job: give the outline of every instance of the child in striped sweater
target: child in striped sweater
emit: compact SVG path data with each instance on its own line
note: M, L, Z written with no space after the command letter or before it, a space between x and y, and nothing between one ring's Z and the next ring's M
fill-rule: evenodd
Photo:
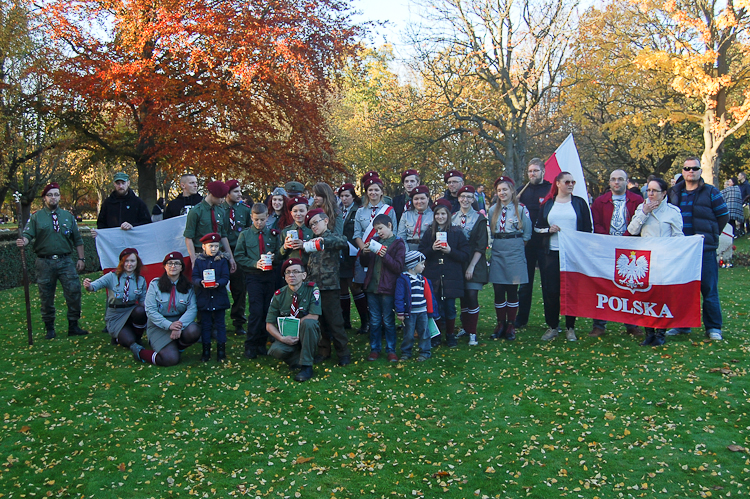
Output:
M396 284L395 301L395 307L398 318L404 322L404 337L401 347L401 360L407 360L411 358L416 330L419 338L419 352L418 361L425 361L431 356L431 338L428 324L429 318L439 317L436 300L432 292L432 287L430 281L421 275L425 265L425 256L418 251L408 251L405 256L405 266L407 270L399 276Z

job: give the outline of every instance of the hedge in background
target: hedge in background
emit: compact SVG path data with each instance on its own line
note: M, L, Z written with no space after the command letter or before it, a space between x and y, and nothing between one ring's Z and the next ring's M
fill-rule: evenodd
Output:
M0 238L0 290L8 289L22 285L22 273L20 252L15 243L17 236L17 231L4 231ZM85 273L95 272L101 268L95 245L95 241L88 229L81 228L81 234L84 244L84 252L86 260ZM35 265L36 257L31 244L25 248L27 265L30 283L36 285Z

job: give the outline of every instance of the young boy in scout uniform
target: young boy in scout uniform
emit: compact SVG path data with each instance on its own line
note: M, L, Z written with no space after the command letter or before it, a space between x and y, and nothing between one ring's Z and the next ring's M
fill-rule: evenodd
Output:
M84 270L85 263L83 243L74 217L70 212L59 208L60 192L58 183L49 183L42 192L44 208L32 214L23 232L22 237L17 239L16 244L21 248L34 241L33 249L37 256L36 265L37 280L41 305L41 315L46 327L46 339L56 338L54 297L58 279L61 283L68 310L68 336L87 335L88 331L81 329L78 324L81 313L81 286L77 273ZM77 261L74 265L71 255L77 254Z
M225 183L220 181L214 181L207 185L208 194L200 203L188 212L184 233L186 247L191 259L191 264L195 263L196 255L202 252L201 238L210 233L220 233L222 246L228 256L231 272L235 272L236 266L228 240L224 220L225 214L220 205L227 193L227 187Z
M242 202L242 191L238 180L232 179L226 183L228 192L221 206L225 213L224 223L228 241L232 254L235 255L237 242L242 231L249 227L252 223L251 216L251 208ZM230 316L237 335L245 335L244 326L246 322L245 313L246 290L244 273L238 265L236 271L230 275L230 283L229 288L232 298L232 304Z
M267 355L266 347L267 339L265 320L274 291L276 280L276 274L273 270L273 266L268 268L261 259L262 255L272 255L272 260L278 262L279 258L280 243L278 232L274 229L269 229L266 225L268 218L267 207L262 203L255 203L251 211L251 225L240 233L236 246L235 256L239 270L243 272L245 276L246 293L249 298L245 347L245 356L253 360L259 355Z
M347 336L344 326L340 300L340 280L339 276L340 254L341 250L348 250L347 239L342 235L336 235L328 229L329 218L322 209L317 208L308 212L306 219L307 226L312 230L315 237L304 244L303 248L308 255L307 271L309 281L315 283L320 290L321 298L321 325L322 335L319 347L319 354L314 358L316 364L330 357L332 339L341 367L350 364L351 359Z
M280 360L284 360L292 369L302 368L294 379L300 382L308 381L314 374L312 366L320 336L320 332L318 320L321 314L320 297L320 291L314 283L306 281L307 274L301 260L296 258L285 260L282 266L282 271L287 285L278 290L274 295L266 319L266 328L268 332L275 340L269 349L268 354ZM277 326L278 317L296 317L300 319L298 336L282 336Z

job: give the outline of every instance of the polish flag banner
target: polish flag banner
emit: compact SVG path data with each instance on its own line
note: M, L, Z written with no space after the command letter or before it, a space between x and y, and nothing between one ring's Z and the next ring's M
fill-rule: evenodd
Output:
M591 318L655 328L701 327L700 289L703 236L690 236L675 238L649 237L622 237L562 230L559 234L560 263L561 311L564 315Z
M129 230L123 230L119 228L97 229L96 248L104 275L116 269L119 263L119 255L122 250L129 247L136 248L143 263L141 274L148 284L154 278L161 276L164 271L162 263L164 256L173 251L177 251L183 254L185 262L185 271L190 277L191 267L191 262L185 246L184 232L187 215L183 215L165 220L135 227Z
M545 172L544 179L553 183L558 174L563 171L570 172L576 182L573 192L573 194L588 201L587 188L582 166L572 132L557 149L553 155L545 162Z

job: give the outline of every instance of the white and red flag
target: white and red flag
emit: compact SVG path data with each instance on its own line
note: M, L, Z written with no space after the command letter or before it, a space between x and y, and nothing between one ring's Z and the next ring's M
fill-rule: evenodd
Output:
M573 194L582 198L588 201L587 189L583 170L572 133L562 142L555 152L545 163L545 172L544 179L552 183L557 175L563 171L569 172L573 177L576 182L574 189Z
M163 274L164 270L162 263L165 256L172 251L179 251L185 259L187 276L190 276L191 262L185 246L184 232L187 215L183 215L154 223L138 226L128 230L123 230L119 228L101 229L97 230L96 246L102 269L105 274L116 269L119 263L119 255L122 250L129 247L137 249L144 266L141 271L141 275L145 278L147 283Z
M560 259L561 312L566 315L591 318L655 328L700 327L701 321L700 291L703 236L691 236L675 238L652 237L648 238L628 237L561 231L559 235Z

